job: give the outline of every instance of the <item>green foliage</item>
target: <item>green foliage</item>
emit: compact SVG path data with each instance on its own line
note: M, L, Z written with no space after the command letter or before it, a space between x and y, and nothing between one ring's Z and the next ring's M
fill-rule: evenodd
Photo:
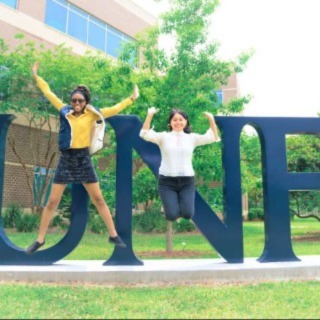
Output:
M18 204L16 204L12 203L14 204L9 204L6 208L4 214L2 218L3 227L6 228L14 228L16 227L19 220L21 220L22 214L23 216L23 211L22 207Z
M19 232L31 232L38 228L39 226L40 219L38 215L34 214L30 214L24 213L24 211L20 205L16 204L10 204L6 209L3 216L2 220L4 229L5 228L11 228L15 229Z
M194 224L191 220L180 218L182 219L179 219L173 223L173 230L177 232L177 233L190 232L195 230L196 228Z
M65 190L64 192L58 208L58 216L59 214L62 219L70 219L71 215L71 200L72 202L71 195L71 186L68 185Z
M55 215L52 220L51 225L53 227L55 227L60 226L64 224L64 222L61 216L62 215Z
M304 134L302 135L290 135L286 137L287 149L287 154L288 172L320 172L320 137L315 135L310 135Z
M260 207L252 207L254 208L249 208L248 216L248 220L250 221L259 220L264 220L264 209Z
M31 232L39 228L40 219L38 215L34 214L24 214L22 215L21 215L20 219L17 220L16 224L16 228L18 232Z
M295 216L302 218L313 217L320 221L320 212L319 208L320 204L320 191L290 191L289 195L290 199L290 211L291 215Z
M140 169L133 178L133 202L136 206L140 203L146 203L145 208L148 206L148 201L153 201L158 198L157 180L156 178L149 168L145 167L141 169Z
M251 135L241 134L241 159L242 185L243 191L248 193L249 199L249 208L254 207L263 206L262 178L261 149L258 135ZM288 172L294 173L301 172L320 172L320 145L318 136L308 135L287 135L286 140L287 164ZM313 191L290 191L290 213L302 217L314 217L319 220L320 214L318 209L320 202L320 193ZM248 218L257 219L256 213L250 209Z
M161 214L161 210L160 206L156 204L157 205L152 205L147 208L143 213L133 215L132 221L133 229L134 231L142 233L151 233L149 232L161 233L165 232L167 227L167 222L164 215ZM181 218L174 222L173 223L173 230L178 233L194 231L196 228L192 221Z
M106 232L106 226L100 215L95 213L91 213L89 219L88 225L87 227L90 232L97 234L105 234Z
M224 104L217 104L217 96L215 92L225 84L232 73L243 69L251 56L250 52L242 53L236 61L222 61L217 56L218 44L207 40L209 21L219 2L215 0L194 0L180 1L172 0L170 9L162 16L160 23L137 36L137 42L128 45L117 62L104 55L90 52L82 56L74 55L64 43L52 49L26 41L22 35L18 36L20 44L17 48L8 49L3 40L0 43L0 65L3 71L0 76L1 110L5 112L13 110L38 123L38 127L49 121L51 115L58 115L57 111L43 97L41 92L37 89L31 76L30 67L36 61L40 62L39 75L49 82L51 90L65 103L69 103L69 92L78 84L86 84L92 92L92 104L97 107L112 106L131 94L134 82L140 86L140 97L133 105L122 112L138 115L143 120L150 105L161 108L159 114L154 121L156 130L166 130L169 110L175 106L188 112L194 132L204 133L208 126L207 120L202 115L203 110L215 113L230 114L240 112L248 101L249 97L241 97ZM213 179L218 180L222 177L220 158L213 157L215 150L209 148L203 151L204 157L195 157L194 166L206 185ZM135 187L139 188L140 183L148 187L142 192L134 191L134 202L141 201L145 203L157 197L155 190L156 183L152 183L150 174L138 170ZM110 207L114 208L115 193L111 183L114 183L114 168L98 173L100 178L106 177L106 183L102 184L103 193ZM168 53L157 46L159 36L170 35L176 39L175 49ZM113 131L108 128L110 143L104 156L115 155L115 137ZM139 50L144 59L137 70L132 67L132 57L140 55L132 54ZM39 154L39 146L47 145L48 151L53 141L43 135L34 154ZM53 163L55 155L47 158L46 168ZM209 173L214 171L214 178ZM138 199L141 194L145 199ZM147 199L146 189L150 198Z
M166 228L166 220L162 214L161 215L161 211L160 206L156 206L152 205L146 209L144 213L140 214L133 215L132 220L133 218L132 222L133 230L140 232L146 233L147 232L165 232Z
M185 1L169 1L170 8L161 18L159 24L142 32L138 37L138 45L145 58L142 68L148 70L157 70L163 75L161 81L154 84L159 95L157 100L150 103L160 108L161 115L167 115L172 107L181 108L188 113L195 131L203 131L207 126L198 115L205 111L216 113L230 114L240 112L248 101L249 97L236 99L224 105L216 105L217 99L215 92L225 85L232 72L241 72L253 53L249 51L241 54L236 61L224 61L217 59L218 43L208 41L207 36L210 18L218 5L218 0L187 0ZM159 36L172 36L175 40L174 49L167 53L156 45ZM155 118L156 129L166 130L165 125Z

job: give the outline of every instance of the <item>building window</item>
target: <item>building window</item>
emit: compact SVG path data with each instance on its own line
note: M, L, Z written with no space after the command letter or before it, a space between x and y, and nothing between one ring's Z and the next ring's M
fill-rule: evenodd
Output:
M62 32L66 33L67 19L67 4L60 1L56 1L49 0L46 4L46 11L45 22L52 27Z
M77 10L73 8L69 10L67 33L71 36L85 43L87 43L87 36L88 14L86 14L81 10Z
M15 9L16 9L17 5L17 0L0 0L0 3L2 3Z
M123 44L128 41L135 41L133 39L82 10L66 1L67 0L47 0L46 5L46 12L45 23L50 26L75 38L116 58L117 58Z
M106 27L101 22L96 19L92 18L94 17L89 17L88 41L88 44L104 52L105 52L106 48L105 41L106 43Z
M216 90L215 92L217 97L217 101L216 104L222 104L223 102L223 91L221 90Z
M119 53L119 51L121 48L122 38L121 34L116 31L115 29L108 27L107 34L107 48L106 52L110 55L117 58Z

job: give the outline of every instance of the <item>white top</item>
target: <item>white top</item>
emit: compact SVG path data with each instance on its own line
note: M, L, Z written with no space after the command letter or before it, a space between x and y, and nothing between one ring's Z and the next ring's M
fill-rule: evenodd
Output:
M192 164L192 158L194 149L198 146L220 141L220 138L216 139L211 129L208 129L205 134L185 133L183 131L179 132L156 132L152 129L142 129L140 132L140 137L147 141L153 142L159 146L161 153L161 164L159 170L159 174L166 176L176 177L177 176L193 176L195 175Z

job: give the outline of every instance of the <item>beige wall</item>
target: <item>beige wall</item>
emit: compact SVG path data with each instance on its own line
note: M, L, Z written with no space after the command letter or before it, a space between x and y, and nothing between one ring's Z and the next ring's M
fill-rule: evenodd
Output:
M237 97L238 93L237 75L234 73L229 77L227 85L223 86L221 88L223 92L223 103L225 103L229 101L229 100Z
M44 22L45 16L45 12L46 0L19 0L17 10L25 14L42 22Z
M39 130L20 124L11 124L8 131L6 145L5 170L3 200L3 206L5 207L15 202L23 207L30 207L32 197L28 183L27 173L31 177L33 177L34 167L35 163L45 167L45 156L47 152L47 144L48 132L44 131L39 132ZM55 167L58 159L58 145L57 147L58 138L57 133L52 133L52 149L48 156L50 156L55 152L55 159L51 167ZM40 144L40 149L36 150L34 146L37 139L44 139ZM20 158L17 158L9 141L14 141L14 146ZM24 164L24 168L20 163L20 160Z

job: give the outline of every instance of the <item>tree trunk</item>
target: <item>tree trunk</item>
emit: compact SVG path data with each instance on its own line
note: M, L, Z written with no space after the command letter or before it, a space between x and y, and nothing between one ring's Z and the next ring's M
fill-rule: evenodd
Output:
M168 253L172 253L173 251L173 234L172 221L167 220L166 237L166 252Z

